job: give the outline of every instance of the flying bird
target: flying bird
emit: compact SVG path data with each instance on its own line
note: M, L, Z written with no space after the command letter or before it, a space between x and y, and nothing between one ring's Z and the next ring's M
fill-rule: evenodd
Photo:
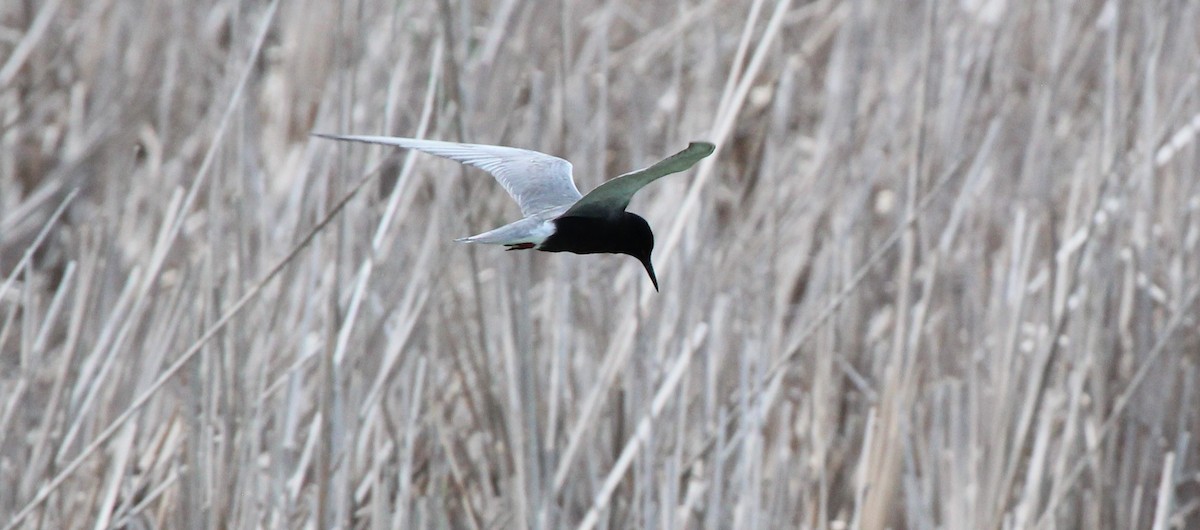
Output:
M603 183L584 196L579 192L572 178L572 164L566 160L535 151L510 147L381 136L333 135L317 133L313 136L336 140L378 144L416 150L482 169L491 174L517 203L524 217L507 225L473 236L457 239L458 242L503 245L509 250L532 249L550 252L570 252L578 254L610 253L631 255L642 263L657 292L658 284L651 260L654 243L653 232L645 219L625 210L633 195L648 184L664 176L684 171L715 151L715 145L705 142L691 142L686 149L646 168L624 174Z

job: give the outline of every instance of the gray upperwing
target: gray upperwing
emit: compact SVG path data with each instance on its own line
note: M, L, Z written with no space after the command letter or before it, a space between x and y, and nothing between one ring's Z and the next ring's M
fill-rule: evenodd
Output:
M337 140L378 144L417 150L479 168L491 173L517 203L526 217L557 208L562 208L579 200L581 195L572 179L572 165L566 160L535 151L510 147L381 136L333 135L314 133L314 136Z
M628 205L633 195L643 187L664 176L684 171L690 168L697 162L713 153L716 146L707 142L691 142L687 148L647 168L622 175L603 183L574 203L563 216L589 216L593 217L604 216L623 211Z

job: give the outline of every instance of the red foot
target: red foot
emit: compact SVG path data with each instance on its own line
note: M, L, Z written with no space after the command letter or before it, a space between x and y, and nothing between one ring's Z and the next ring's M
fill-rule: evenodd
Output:
M518 250L531 249L535 247L535 243L520 243L516 244L508 245L507 251Z

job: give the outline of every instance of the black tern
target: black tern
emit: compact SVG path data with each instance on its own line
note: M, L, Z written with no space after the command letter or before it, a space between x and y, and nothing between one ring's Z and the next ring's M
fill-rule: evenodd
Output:
M509 250L532 249L550 252L570 252L578 254L609 253L630 255L642 262L657 292L659 285L650 259L654 244L653 232L645 219L625 210L634 194L647 185L664 176L684 171L715 151L715 145L705 142L691 142L686 149L646 168L624 174L601 184L586 195L581 195L573 181L571 163L563 159L535 151L510 147L379 136L333 135L317 133L313 136L336 140L378 144L416 150L482 169L491 174L517 203L525 218L474 236L457 239L457 242L503 245Z

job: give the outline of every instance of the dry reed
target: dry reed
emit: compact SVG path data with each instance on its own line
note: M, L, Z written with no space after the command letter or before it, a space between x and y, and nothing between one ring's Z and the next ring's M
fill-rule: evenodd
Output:
M817 1L544 2L497 1L211 2L50 0L0 3L0 528L627 528L1200 529L1200 327L1195 319L1200 257L1200 4L1193 2ZM529 147L570 159L582 190L704 138L720 149L693 171L657 182L633 202L658 233L659 294L630 258L512 252L449 242L515 219L517 209L487 175L426 156L311 139L312 131L416 136Z

